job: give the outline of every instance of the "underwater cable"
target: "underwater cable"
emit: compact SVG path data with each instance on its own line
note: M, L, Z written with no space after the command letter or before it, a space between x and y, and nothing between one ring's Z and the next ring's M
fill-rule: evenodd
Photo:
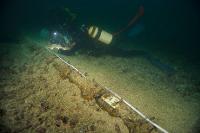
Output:
M100 85L112 94L123 101L124 103L134 111L137 113L148 122L154 126L162 132L164 133L168 133L168 131L167 131L161 127L157 124L152 121L146 116L132 105L128 102L122 98L116 93L114 92L110 89L104 86L103 87L100 83ZM87 79L87 77L75 67L69 63L67 62L63 59L56 53L45 47L45 49L49 52L54 55L63 62L74 70L76 71L82 76Z
M59 55L47 48L46 47L47 51L48 51L53 54L63 62L69 66L76 71L82 76L85 78L87 77L82 73L75 67L67 62L59 56Z

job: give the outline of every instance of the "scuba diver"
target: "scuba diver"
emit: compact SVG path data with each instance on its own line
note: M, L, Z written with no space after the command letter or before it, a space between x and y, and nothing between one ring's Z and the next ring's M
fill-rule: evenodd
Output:
M126 32L126 30L130 29L144 14L143 6L141 6L138 13L133 17L127 26L121 29L117 32L112 34L107 32L104 30L98 27L94 26L87 27L86 25L82 24L81 26L77 26L76 17L75 13L73 13L67 8L56 9L58 11L54 11L53 15L51 15L53 18L51 22L51 26L50 43L49 49L58 49L59 52L66 55L70 55L74 53L79 50L83 51L83 50L87 51L88 54L96 56L101 55L110 54L108 55L119 56L125 56L127 57L132 55L136 55L138 51L129 51L118 48L114 45L114 43L120 40L117 40L122 33Z
M122 33L126 33L128 30L129 34L130 35L134 36L133 35L137 34L143 30L143 27L140 22L142 17L144 16L144 8L142 4L135 16L131 19L127 26L124 27L117 32L111 34L100 28L95 26L91 26L89 27L83 24L80 26L76 26L78 25L76 21L76 14L72 12L67 8L62 8L62 9L55 12L54 11L53 20L53 24L49 25L51 26L51 32L50 36L49 41L50 42L49 49L54 50L56 49L59 53L69 56L75 54L77 51L86 53L87 54L92 56L96 56L107 55L124 57L141 56L145 58L150 61L153 65L157 67L163 71L167 73L167 75L171 75L174 73L174 69L168 65L161 63L157 58L156 60L153 56L146 52L141 50L126 50L119 48L114 45L114 43L120 40L117 40Z

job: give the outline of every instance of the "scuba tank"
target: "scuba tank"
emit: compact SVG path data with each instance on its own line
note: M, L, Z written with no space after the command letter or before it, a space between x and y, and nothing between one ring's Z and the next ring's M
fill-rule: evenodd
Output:
M113 39L113 35L109 33L104 30L102 30L102 29L95 26L90 26L88 29L88 34L90 37L103 43L103 44L110 45Z

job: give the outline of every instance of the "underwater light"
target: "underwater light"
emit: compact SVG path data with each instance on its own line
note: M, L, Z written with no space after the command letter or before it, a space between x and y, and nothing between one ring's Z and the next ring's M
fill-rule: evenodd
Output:
M57 34L57 32L55 32L52 34L56 36Z

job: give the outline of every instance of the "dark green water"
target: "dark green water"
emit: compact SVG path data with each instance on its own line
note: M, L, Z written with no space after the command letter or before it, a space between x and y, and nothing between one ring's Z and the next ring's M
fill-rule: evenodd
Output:
M199 7L200 3L198 0L103 0L99 1L95 0L2 0L0 6L0 30L1 28L0 37L0 62L6 58L7 54L13 54L21 51L14 46L21 41L24 36L38 37L38 40L43 39L40 33L42 29L49 28L53 28L58 25L64 23L64 21L68 21L67 17L62 17L63 13L58 11L67 7L76 15L76 21L70 24L79 26L82 24L99 26L110 33L115 33L126 27L131 20L138 15L140 7L142 7L144 14L135 21L132 25L119 35L114 37L113 48L117 48L129 50L135 50L136 56L141 55L149 61L153 65L161 69L168 74L167 78L174 78L178 77L174 71L178 71L180 75L184 72L184 76L180 77L190 81L192 85L186 92L190 92L191 94L200 93L200 80L199 76L200 72L200 45L200 33L199 35L200 27L200 11ZM126 52L113 52L112 49L107 51L117 56L122 53L126 56ZM0 73L3 69L7 70L8 65L2 63L0 66ZM22 55L26 55L22 51ZM110 54L104 52L105 55ZM127 73L125 69L123 73ZM175 91L177 89L172 87ZM1 79L0 82L4 82ZM199 118L197 124L199 123Z
M76 22L79 24L96 25L111 33L114 33L127 26L130 21L138 12L139 7L143 5L144 11L144 15L135 22L128 31L123 32L120 36L116 37L117 39L123 36L127 40L133 42L120 47L128 47L134 49L136 46L143 49L154 49L153 53L156 52L161 53L165 56L181 56L187 61L186 64L196 65L194 66L199 68L199 62L198 60L200 56L199 52L200 48L199 33L200 28L199 23L200 23L199 8L198 10L199 2L195 0L188 1L186 0L165 0L161 1L157 0L150 1L146 0L126 0L122 1L108 0L95 1L87 0L83 1L75 0L71 1L67 0L61 0L57 1L53 0L6 0L1 3L1 12L0 30L1 28L0 39L1 42L8 42L17 41L22 33L32 33L37 35L42 28L54 26L52 24L52 16L58 9L68 7L72 12L76 14L77 18ZM135 30L132 36L129 36L131 29ZM56 23L63 23L62 20ZM117 45L117 43L113 45Z
M105 28L109 27L113 32L122 26L126 25L130 19L135 15L139 5L143 4L145 10L144 23L146 28L145 33L145 39L165 41L177 42L185 42L185 40L192 41L189 43L195 43L197 35L199 28L199 13L198 4L197 0L188 1L184 0L163 0L162 2L158 0L149 1L145 0L129 0L119 1L109 0L93 1L89 0L83 1L74 0L73 2L68 0L61 0L57 1L53 0L13 0L7 0L1 4L1 26L4 27L3 31L11 32L25 28L32 29L38 27L44 26L46 20L50 10L57 7L61 7L66 6L79 15L79 16L84 23L103 25Z

